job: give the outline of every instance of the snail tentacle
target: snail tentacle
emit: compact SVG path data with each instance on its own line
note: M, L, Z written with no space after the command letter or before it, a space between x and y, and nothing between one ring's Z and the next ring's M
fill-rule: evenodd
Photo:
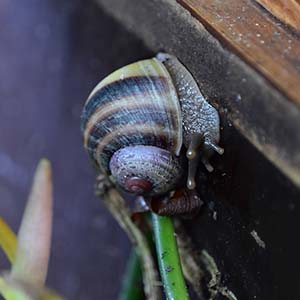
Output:
M224 153L224 149L217 144L215 143L211 140L205 139L205 143L204 141L205 146L206 146L211 149L218 153L219 155L223 155Z
M213 167L210 163L207 158L203 157L201 160L203 164L207 170L209 172L213 172L214 168Z
M190 141L189 146L186 153L186 157L188 158L188 173L187 184L187 188L191 190L195 189L196 185L195 178L199 161L200 157L200 147L203 143L203 138L201 134L193 134Z

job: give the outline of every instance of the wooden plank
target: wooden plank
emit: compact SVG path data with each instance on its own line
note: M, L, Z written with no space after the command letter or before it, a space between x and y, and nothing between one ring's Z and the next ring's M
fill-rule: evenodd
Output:
M247 0L229 0L225 1L213 0L208 1L204 0L179 0L178 2L186 8L214 35L227 46L233 50L253 67L262 74L277 88L289 98L299 105L300 103L300 39L270 16L259 6L254 2Z
M279 19L292 27L297 30L300 30L300 1L298 0L255 0L259 3L266 9L275 16Z

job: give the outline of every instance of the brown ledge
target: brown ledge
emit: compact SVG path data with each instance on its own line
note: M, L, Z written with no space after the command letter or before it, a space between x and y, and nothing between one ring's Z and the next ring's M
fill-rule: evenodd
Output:
M247 0L228 0L224 1L212 0L208 1L204 0L179 0L178 2L191 12L198 20L206 26L209 31L239 55L253 67L264 75L272 84L293 101L300 105L300 39L287 28L266 12L258 5L255 2Z
M259 3L266 9L270 12L280 20L294 28L296 30L300 30L300 1L298 0L255 0Z

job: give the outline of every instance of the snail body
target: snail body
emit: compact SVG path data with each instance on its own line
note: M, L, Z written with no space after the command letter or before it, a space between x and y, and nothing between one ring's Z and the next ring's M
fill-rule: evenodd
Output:
M99 83L90 94L83 109L81 126L84 137L84 144L89 156L101 173L105 174L118 186L132 193L149 197L163 195L175 189L184 176L184 160L182 150L182 143L187 149L186 156L189 161L187 187L192 190L196 187L194 179L198 162L200 158L208 170L213 171L208 159L214 150L221 154L224 150L218 146L219 138L219 117L217 111L205 100L192 76L182 64L173 56L161 53L154 58L140 61L124 67L114 72Z
M223 154L224 150L220 147L218 145L220 137L220 126L219 115L215 108L206 101L193 77L189 72L179 61L176 57L163 53L159 53L157 56L160 61L165 65L173 81L180 103L182 112L183 142L187 149L186 155L189 160L189 172L187 185L189 189L195 189L195 181L194 179L200 155L202 162L208 171L212 173L213 169L208 160L214 150L219 154ZM199 152L200 148L202 153Z

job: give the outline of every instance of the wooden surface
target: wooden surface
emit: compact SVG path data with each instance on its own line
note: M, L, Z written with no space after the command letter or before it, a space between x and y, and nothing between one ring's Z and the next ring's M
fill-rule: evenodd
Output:
M266 9L275 16L279 19L292 27L297 30L300 30L300 1L298 0L255 0L259 3Z
M179 0L178 2L191 12L206 28L222 42L249 63L254 68L266 77L273 85L290 99L299 105L300 103L300 39L285 27L280 24L259 5L249 0L231 0L223 1L213 0L209 1L203 0Z

